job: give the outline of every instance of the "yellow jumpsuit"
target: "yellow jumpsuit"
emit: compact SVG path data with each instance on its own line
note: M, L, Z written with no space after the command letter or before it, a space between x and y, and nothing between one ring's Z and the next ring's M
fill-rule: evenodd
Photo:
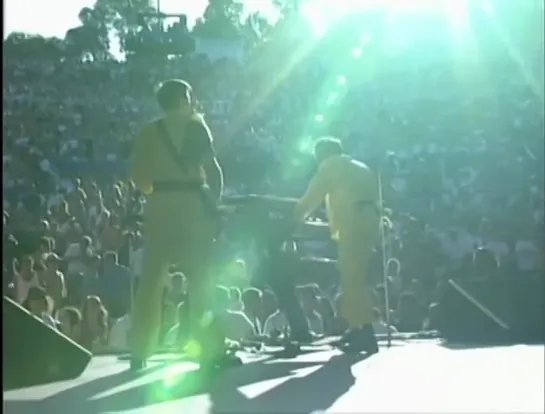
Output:
M379 238L380 215L378 209L378 200L379 194L377 177L366 165L346 155L335 155L324 160L319 167L306 192L297 204L296 215L298 220L304 220L321 202L325 201L332 238L338 241L338 260L343 294L339 312L347 321L350 329L358 329L373 322L371 292L367 285L367 278L372 251Z
M202 168L194 168L183 171L169 152L161 137L156 122L146 126L135 143L132 160L131 175L137 187L147 195L143 224L144 248L143 270L133 304L130 340L134 357L144 360L153 353L157 345L161 319L161 306L163 292L168 280L168 270L171 264L178 264L188 280L188 291L191 320L190 324L196 327L206 310L207 294L210 282L209 277L208 266L216 229L216 222L205 212L200 198L190 191L175 191L161 192L153 191L153 183L160 181L190 181L203 180ZM203 121L203 146L213 152L212 139ZM170 134L173 144L179 152L183 151L183 143L187 136Z

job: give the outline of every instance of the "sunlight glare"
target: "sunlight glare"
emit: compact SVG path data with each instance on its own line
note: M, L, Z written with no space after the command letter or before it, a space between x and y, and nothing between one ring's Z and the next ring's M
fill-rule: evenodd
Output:
M466 20L467 10L467 0L337 0L334 4L332 0L306 0L301 6L301 14L311 25L317 37L323 36L335 23L348 14L360 12L367 10L375 10L380 9L392 14L423 13L433 13L437 12L448 15L451 19L456 20L457 24L463 24L462 21Z
M367 7L368 4L373 2L367 2L360 0L338 0L334 3L330 0L311 0L304 2L301 6L301 13L305 19L309 21L314 31L316 36L323 36L333 24L341 18L349 13L362 8Z
M338 98L338 94L336 93L331 93L328 98L327 101L328 104L331 104L335 103Z
M362 56L362 49L358 47L352 49L352 56L356 58L358 58Z

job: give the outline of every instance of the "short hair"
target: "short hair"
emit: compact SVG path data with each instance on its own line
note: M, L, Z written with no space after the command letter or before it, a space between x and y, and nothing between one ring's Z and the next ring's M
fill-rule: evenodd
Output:
M250 287L245 289L244 290L242 293L242 298L252 296L259 298L261 298L263 295L262 291L259 289L254 287Z
M234 301L240 301L241 299L242 294L240 289L237 287L230 287L229 290L229 295L231 300Z
M51 263L53 262L60 263L61 261L60 257L55 253L53 252L48 254L44 257L44 261L47 263Z
M314 283L310 283L308 284L296 286L296 292L305 297L309 297L317 299L317 298L321 296L322 293L320 288L318 284Z
M188 104L188 96L192 90L191 86L185 81L178 79L171 79L161 83L157 89L156 94L156 98L159 105L163 111L169 111L179 109L182 101L186 101Z
M221 308L228 308L230 304L229 288L226 287L221 285L216 285L214 295L214 300L216 307Z
M28 301L39 300L46 300L46 296L47 296L45 289L41 287L36 286L32 286L29 290L26 298Z
M176 272L172 274L171 275L171 283L173 282L177 282L181 284L184 284L186 281L186 276L181 272Z
M262 301L263 297L263 294L261 290L253 287L249 287L251 288L247 288L242 292L241 299L241 300L244 306L248 303L252 301Z
M118 256L116 252L112 251L106 251L103 256L103 260L107 261L111 261L115 263L118 263Z
M315 154L321 158L326 158L329 156L343 154L344 150L341 140L337 138L333 137L322 137L316 142L315 147Z
M65 308L60 309L59 314L63 314L68 319L70 327L73 327L78 324L81 323L82 319L81 313L77 308L73 307L65 307Z
M268 301L268 304L272 307L277 308L278 306L278 302L277 297L273 291L268 289L264 289L262 293L262 298L263 296L264 303Z
M473 265L478 264L483 264L497 268L500 267L500 262L498 256L491 249L480 247L473 254L472 261Z

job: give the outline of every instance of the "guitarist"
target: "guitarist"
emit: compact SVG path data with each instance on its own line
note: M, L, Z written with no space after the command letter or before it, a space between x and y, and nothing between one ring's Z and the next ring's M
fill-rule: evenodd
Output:
M341 141L334 138L327 137L319 140L314 148L318 169L307 190L296 205L295 220L302 221L317 208L319 204L325 201L328 213L329 223L332 238L338 242L338 259L343 297L340 308L341 316L346 320L349 330L339 344L348 352L357 352L364 351L370 355L379 351L373 327L373 306L367 280L371 255L373 249L379 239L380 221L379 190L377 177L373 171L365 164L352 158L344 153Z
M175 79L162 82L155 95L163 114L161 118L146 125L135 143L132 156L131 177L136 185L147 197L143 222L144 248L143 270L135 297L132 313L131 347L132 351L131 369L136 370L143 368L147 358L156 350L161 317L161 300L168 276L169 266L177 263L188 280L188 296L192 345L207 363L223 356L223 344L214 344L204 338L209 332L203 328L203 317L212 306L209 302L211 285L209 265L218 222L216 207L222 193L223 185L222 171L216 157L211 133L202 116L194 111L191 86L185 81Z

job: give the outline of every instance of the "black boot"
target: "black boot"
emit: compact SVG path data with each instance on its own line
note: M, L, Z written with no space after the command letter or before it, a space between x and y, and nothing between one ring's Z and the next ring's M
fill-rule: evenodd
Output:
M243 363L241 359L233 353L225 351L227 352L208 358L202 358L199 365L199 369L201 373L208 377L212 377L216 374L224 370L235 368L242 365Z
M226 344L226 338L219 319L216 317L207 327L201 330L201 339L202 353L199 364L200 364L200 370L206 374L216 371L236 367L242 365L242 360L229 350Z
M308 330L300 330L298 331L292 332L289 336L289 341L291 342L295 342L301 344L309 344L316 340L316 337Z
M348 329L340 338L332 343L332 346L338 347L342 347L345 346L351 342L353 337L357 334L358 330L350 329Z
M134 372L138 372L143 370L147 367L146 360L145 360L132 357L130 360L130 371Z
M373 327L370 323L361 329L353 331L349 334L347 343L340 348L345 352L350 353L357 353L364 352L369 356L378 353L379 349Z

